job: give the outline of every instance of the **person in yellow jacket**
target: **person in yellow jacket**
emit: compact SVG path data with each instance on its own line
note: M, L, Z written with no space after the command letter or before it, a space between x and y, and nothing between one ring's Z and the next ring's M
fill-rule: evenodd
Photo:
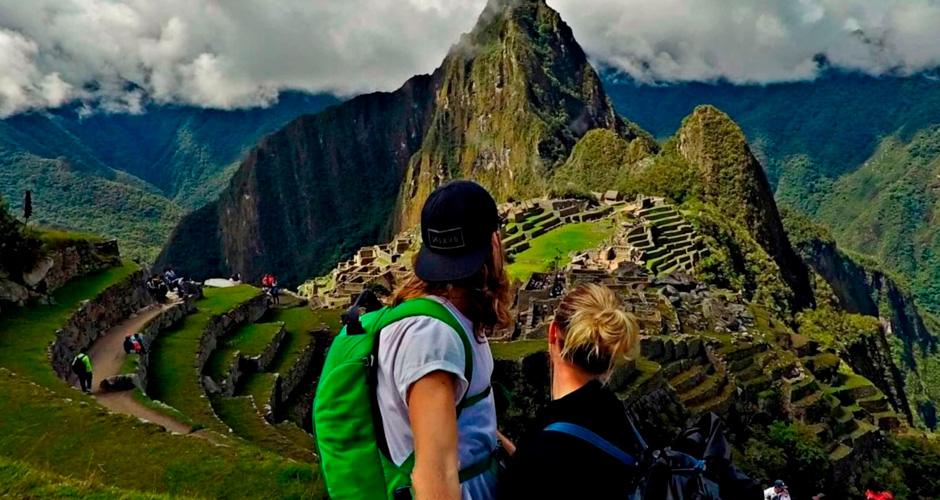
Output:
M89 394L91 393L93 375L92 374L92 364L90 358L87 353L88 349L83 347L80 352L73 360L71 366L72 370L79 378L81 388L84 393Z

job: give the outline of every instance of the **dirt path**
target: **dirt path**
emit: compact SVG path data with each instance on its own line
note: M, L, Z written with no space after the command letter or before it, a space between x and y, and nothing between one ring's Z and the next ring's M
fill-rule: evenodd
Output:
M101 382L109 377L121 374L126 355L123 349L123 342L126 335L139 332L148 322L163 311L164 306L154 305L137 313L101 335L90 347L89 352L93 366L93 394L102 405L113 411L131 415L162 426L169 431L180 434L190 434L191 428L173 418L151 409L134 399L133 391L111 392L104 391L99 387Z

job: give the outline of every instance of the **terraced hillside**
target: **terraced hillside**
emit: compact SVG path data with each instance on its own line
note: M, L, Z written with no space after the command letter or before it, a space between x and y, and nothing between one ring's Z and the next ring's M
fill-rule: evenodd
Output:
M634 213L639 222L626 233L626 241L640 252L638 257L653 274L668 274L679 270L692 271L696 263L708 253L692 225L688 223L674 206L666 203L659 203L638 210Z
M52 343L74 349L73 342L91 343L112 324L125 320L123 312L147 302L146 293L136 295L133 290L143 290L143 275L133 263L71 281L55 293L55 306L36 305L4 312L0 319L0 459L0 491L5 497L26 498L45 483L41 498L62 498L67 490L71 498L80 498L84 491L102 498L158 498L161 493L182 497L236 499L320 498L314 466L266 452L251 444L217 436L227 446L217 446L208 440L164 432L159 426L104 409L93 397L83 395L54 373L49 354ZM197 306L224 313L226 307L252 297L257 291L248 288L218 293L210 292ZM194 373L197 351L190 351L180 373ZM198 314L186 318L176 335L182 338L193 320L205 324ZM206 417L205 408L195 407L193 419ZM160 379L160 364L155 357L151 372ZM182 398L178 401L189 402L197 398ZM144 451L146 459L137 459ZM159 352L158 341L153 352Z

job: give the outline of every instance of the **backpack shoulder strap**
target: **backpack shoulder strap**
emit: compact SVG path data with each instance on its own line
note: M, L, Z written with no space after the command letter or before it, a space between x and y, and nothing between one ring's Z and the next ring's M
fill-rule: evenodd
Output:
M372 325L373 332L378 332L382 329L394 323L409 317L426 316L442 321L455 331L464 347L465 351L465 362L464 373L468 384L472 381L473 369L473 352L469 336L460 322L449 308L443 304L433 299L421 297L407 301L393 308L385 310L381 315Z
M575 437L592 445L621 462L632 467L637 465L637 461L630 455L614 445L599 435L584 427L574 424L566 422L556 422L546 427L543 431L563 433Z

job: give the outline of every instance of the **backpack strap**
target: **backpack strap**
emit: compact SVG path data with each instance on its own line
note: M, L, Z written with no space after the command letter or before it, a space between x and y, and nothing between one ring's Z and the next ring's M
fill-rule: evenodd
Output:
M566 422L556 422L546 427L543 431L563 433L575 437L592 445L626 465L633 467L637 465L637 461L630 455L614 445L599 435L584 427L574 424Z
M468 390L456 407L458 419L463 410L480 402L487 398L491 392L491 386L487 386L481 393L474 395L469 395L469 386L472 381L473 369L473 350L469 334L451 310L443 304L431 298L422 297L409 300L393 308L385 308L369 329L377 333L391 324L410 317L427 316L441 321L446 324L458 335L465 350L465 361L464 374L468 384ZM498 465L495 455L491 454L481 460L465 467L459 471L459 481L462 483L488 471L494 470ZM398 468L404 473L410 476L415 464L415 455L413 451ZM382 431L380 446L387 457L387 442ZM376 338L375 346L376 352L380 341ZM379 422L376 429L382 428ZM373 356L377 360L377 351Z
M458 405L458 412L463 409L481 401L490 393L490 386L481 393L473 396L469 396L469 385L472 381L473 369L473 351L469 335L451 310L443 304L433 299L422 297L406 301L391 309L386 310L377 320L373 328L377 332L394 323L407 318L421 316L430 317L441 321L448 325L459 337L464 347L465 357L464 376L468 383L468 390Z

